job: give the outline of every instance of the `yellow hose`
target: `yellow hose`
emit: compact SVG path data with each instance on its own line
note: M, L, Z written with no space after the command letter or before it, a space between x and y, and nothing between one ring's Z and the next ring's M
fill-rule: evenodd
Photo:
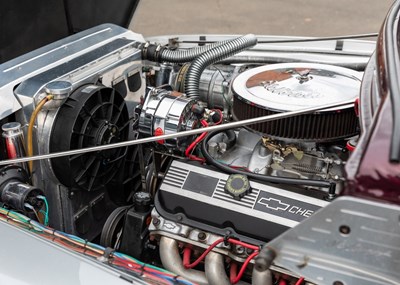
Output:
M34 125L37 115L45 104L49 101L53 99L54 95L48 95L41 100L34 110L31 116L28 127L27 140L27 156L29 157L33 156L33 129ZM33 161L29 161L28 164L30 172L32 173L33 165Z

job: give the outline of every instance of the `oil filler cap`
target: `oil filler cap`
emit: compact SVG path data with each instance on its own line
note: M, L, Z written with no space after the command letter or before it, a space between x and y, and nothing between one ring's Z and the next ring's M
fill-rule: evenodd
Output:
M225 192L231 195L235 200L239 200L247 194L251 192L250 184L247 176L246 175L238 174L233 174L228 177L228 178L224 188Z

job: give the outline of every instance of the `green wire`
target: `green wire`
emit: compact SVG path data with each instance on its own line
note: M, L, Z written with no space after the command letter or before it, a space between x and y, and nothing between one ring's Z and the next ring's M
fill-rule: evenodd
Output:
M36 225L32 224L32 220L25 216L16 212L4 208L0 208L0 213L1 213L14 219L29 225L28 231L29 230L34 232L41 233L42 231L42 229L37 229Z
M0 213L7 215L15 219L23 222L30 226L28 230L39 233L43 233L42 225L34 221L23 215L10 210L5 209L0 207ZM128 255L116 251L115 255L121 258L132 261L142 266L146 266L146 267L154 269L162 273L167 273L174 276L174 273L159 267L144 263ZM81 243L86 243L86 241L79 237L72 235L60 232L60 233L69 237ZM41 210L40 212L45 213L45 226L48 222L48 205L47 200L42 198L45 202L46 207L46 211ZM102 246L97 245L87 241L87 245L91 246L98 249L105 250Z
M48 226L48 215L47 211L40 210L39 212L43 214L45 216L44 223L45 226Z
M40 210L39 212L44 214L45 218L44 221L44 225L47 226L48 226L49 214L48 216L49 212L49 208L48 203L46 197L45 197L41 195L39 196L38 197L38 198L43 200L45 204L46 209L44 210L46 211Z
M25 223L28 223L29 221L29 219L28 218L13 211L2 208L0 208L0 212L5 215L9 215L9 216Z
M49 208L47 200L44 196L43 199L45 203L46 208L45 215L45 220L44 222L46 227L48 225L49 215L48 216L49 212Z

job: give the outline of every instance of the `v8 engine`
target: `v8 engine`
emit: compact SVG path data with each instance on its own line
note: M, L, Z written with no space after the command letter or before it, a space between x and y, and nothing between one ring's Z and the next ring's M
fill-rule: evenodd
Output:
M192 47L173 47L144 40L142 36L113 25L102 25L64 39L2 65L0 90L2 101L0 116L3 133L1 160L0 200L5 208L22 212L41 223L89 241L99 241L103 245L163 267L183 277L200 284L228 284L252 280L250 267L261 246L310 217L342 193L345 179L344 166L356 143L360 129L354 104L360 88L361 72L341 66L295 61L283 63L269 62L267 55L261 60L228 61L235 55L257 45L257 37L250 35ZM296 277L289 271L275 266L274 275L257 284L272 284L283 276ZM239 264L245 264L243 272L238 274ZM227 276L226 271L231 271L231 281Z

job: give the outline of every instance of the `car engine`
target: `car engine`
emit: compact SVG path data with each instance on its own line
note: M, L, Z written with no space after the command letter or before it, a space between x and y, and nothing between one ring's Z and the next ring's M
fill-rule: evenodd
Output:
M291 282L299 277L283 267L271 266L272 275L260 283L251 275L251 269L261 246L307 219L341 195L346 181L344 167L357 142L360 131L357 103L363 72L340 64L317 61L272 59L265 51L256 56L240 57L245 52L257 53L257 37L249 35L189 47L147 41L140 35L111 24L105 24L79 33L1 65L0 87L2 102L0 116L2 128L0 202L8 209L16 210L53 228L128 254L135 258L157 265L199 284L227 284L245 282L256 284L274 284L283 278ZM191 262L207 251L206 257L200 262ZM243 263L250 264L247 269L239 274L239 268ZM46 203L48 210L48 221L42 213Z

